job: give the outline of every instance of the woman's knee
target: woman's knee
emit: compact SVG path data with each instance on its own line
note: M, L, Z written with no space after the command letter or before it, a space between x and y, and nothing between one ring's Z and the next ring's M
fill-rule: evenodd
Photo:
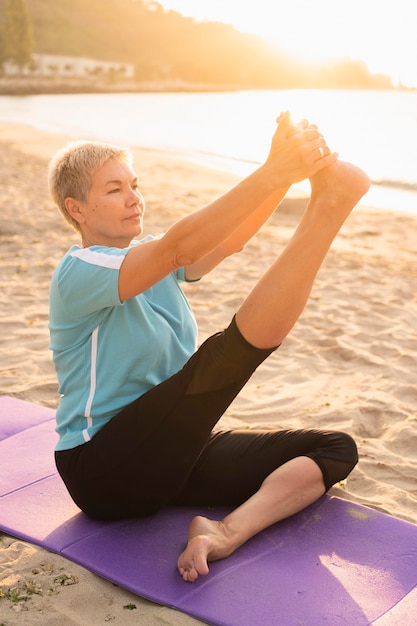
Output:
M192 367L192 374L187 389L187 395L197 395L236 386L240 388L244 385L256 369L276 348L264 349L258 349L247 342L240 332L236 324L234 317L228 328L208 338L188 362Z
M344 479L350 474L358 462L358 451L357 446L354 440L349 434L343 432L335 431L333 432L324 433L324 439L323 444L314 456L316 461L322 470L327 491L330 487Z

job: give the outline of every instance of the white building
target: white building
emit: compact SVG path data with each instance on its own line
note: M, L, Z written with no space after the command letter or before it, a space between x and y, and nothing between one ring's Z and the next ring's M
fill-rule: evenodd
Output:
M68 77L103 76L113 74L119 78L132 79L135 75L135 68L134 64L101 61L101 60L87 58L67 56L61 56L36 53L32 55L33 59L33 63L30 68L26 67L20 72L17 67L9 63L5 63L4 70L7 75L14 75L19 73L35 76L53 76Z

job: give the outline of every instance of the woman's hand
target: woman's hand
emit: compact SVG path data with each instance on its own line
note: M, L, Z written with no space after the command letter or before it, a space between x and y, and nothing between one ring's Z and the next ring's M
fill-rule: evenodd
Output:
M285 112L278 117L278 127L273 137L270 151L265 163L261 168L264 168L275 183L277 187L285 187L310 177L320 170L334 163L338 157L337 153L333 153L329 150L323 137L315 125L309 124L308 120L303 120L297 124L292 123L289 112Z

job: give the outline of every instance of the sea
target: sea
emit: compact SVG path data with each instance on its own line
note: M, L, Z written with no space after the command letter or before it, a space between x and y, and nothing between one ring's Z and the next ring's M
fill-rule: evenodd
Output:
M63 132L74 138L102 140L125 145L165 151L210 167L244 175L255 169L267 155L277 116L288 109L294 121L305 119L318 125L330 148L339 153L341 159L352 161L366 170L373 183L365 202L372 206L417 215L417 91L305 90L240 90L228 92L131 93L13 96L0 96L0 120L27 125L54 132ZM303 182L299 188L309 190Z

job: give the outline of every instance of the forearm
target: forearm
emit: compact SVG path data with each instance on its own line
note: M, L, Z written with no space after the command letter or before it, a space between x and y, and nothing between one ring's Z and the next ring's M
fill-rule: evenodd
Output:
M164 239L171 250L175 250L176 266L188 266L194 264L220 246L226 251L225 256L239 250L255 233L272 213L278 203L285 194L286 189L274 190L267 172L260 168L224 195L202 208L176 222L165 234Z
M277 190L266 198L233 232L210 253L195 263L191 265L186 266L186 279L191 281L197 280L211 271L216 267L227 257L242 250L248 241L254 236L273 213L287 192L287 188L282 188Z
M285 196L289 188L287 187L278 189L264 200L232 233L228 238L224 240L221 246L225 256L232 254L241 250L250 239L255 235L271 216Z
M147 289L169 273L180 267L186 267L186 280L198 279L212 269L226 256L220 244L229 238L236 229L249 218L254 212L274 191L271 181L270 173L267 168L261 167L224 195L201 209L184 217L171 226L162 237L132 248L126 256L119 275L119 295L122 302ZM272 212L271 205L268 214Z

